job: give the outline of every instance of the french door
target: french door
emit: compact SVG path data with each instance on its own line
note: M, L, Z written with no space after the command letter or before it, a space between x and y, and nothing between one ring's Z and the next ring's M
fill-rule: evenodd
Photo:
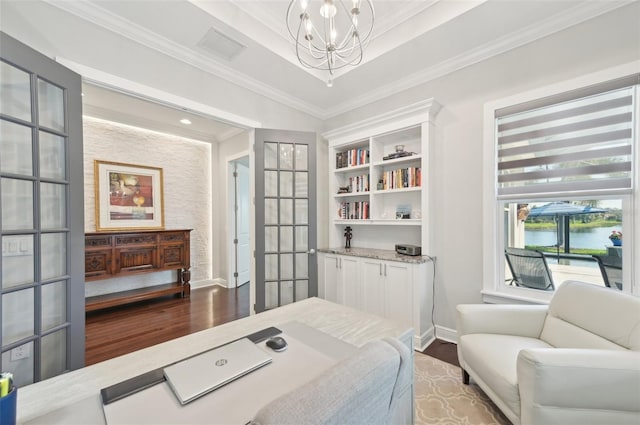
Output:
M16 385L21 386L51 377L84 365L84 224L81 77L0 31L0 62L0 237L2 241L0 300L0 337L1 343L0 370L13 373Z
M255 196L256 236L255 240L256 296L255 312L260 312L317 295L316 224L316 137L314 133L276 130L255 129Z

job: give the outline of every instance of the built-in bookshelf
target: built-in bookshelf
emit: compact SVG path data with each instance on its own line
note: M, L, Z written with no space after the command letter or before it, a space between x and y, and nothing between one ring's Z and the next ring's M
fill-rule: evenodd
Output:
M344 227L348 225L353 227L352 246L385 249L393 249L396 243L416 244L423 247L423 252L427 254L430 192L429 187L429 153L435 135L433 119L441 107L431 99L426 101L323 134L329 143L329 188L330 246L335 247L344 246Z

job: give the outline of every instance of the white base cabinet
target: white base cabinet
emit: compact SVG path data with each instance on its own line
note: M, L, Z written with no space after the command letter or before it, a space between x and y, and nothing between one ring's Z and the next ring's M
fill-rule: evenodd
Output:
M432 263L419 257L412 262L383 260L376 258L320 252L319 257L319 297L392 320L400 324L414 327L414 347L422 351L433 339L433 326L431 322L432 294Z
M321 262L319 269L319 279L332 283L328 285L323 285L319 290L320 297L336 303L349 306L360 310L357 285L351 283L359 280L359 267L357 258L344 256L327 254Z

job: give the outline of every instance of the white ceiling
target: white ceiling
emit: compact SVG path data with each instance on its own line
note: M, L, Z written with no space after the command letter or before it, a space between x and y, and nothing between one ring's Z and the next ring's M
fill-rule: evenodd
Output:
M373 0L376 11L374 35L361 65L340 70L333 76L334 86L330 88L325 85L329 73L304 68L297 62L292 41L288 37L285 21L289 0L137 0L105 0L71 1L45 0L51 4L151 48L203 69L229 81L320 118L325 119L434 79L579 23L629 3L634 0L591 1L580 0ZM121 117L128 110L138 112L137 122L151 124L158 111L159 105L151 105L147 116L143 107L130 99L121 102L134 105L127 109L118 104L118 97L102 89L85 87L85 110L108 118L108 109L115 109ZM224 59L201 45L201 41L212 29L246 47L232 59ZM223 140L232 129L226 125L215 126L211 121L196 117L197 125L191 125L184 135L210 141ZM174 134L185 126L171 125Z

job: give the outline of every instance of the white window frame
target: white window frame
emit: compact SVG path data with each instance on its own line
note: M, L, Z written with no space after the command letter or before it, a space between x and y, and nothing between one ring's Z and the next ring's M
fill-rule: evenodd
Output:
M482 294L484 302L497 303L527 303L546 304L551 299L553 292L505 285L504 239L505 235L503 204L510 201L498 201L496 180L497 158L495 119L495 111L507 107L609 81L640 72L640 60L522 93L496 100L485 104L483 120L483 161L484 165L483 180L483 282ZM640 218L640 154L638 144L640 136L640 100L636 105L636 114L633 153L636 166L633 176L633 191L631 195L614 196L610 198L622 199L623 221L625 248L623 252L623 273L624 291L640 295ZM584 200L584 196L573 197L568 193L562 195L562 200ZM636 87L636 97L640 94ZM522 199L517 202L523 202L528 200ZM555 199L550 196L549 200Z

